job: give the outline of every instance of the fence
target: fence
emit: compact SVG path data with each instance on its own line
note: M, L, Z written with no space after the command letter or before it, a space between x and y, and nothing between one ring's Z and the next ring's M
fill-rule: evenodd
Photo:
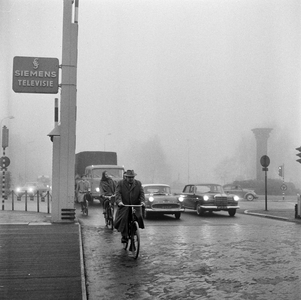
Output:
M32 211L50 213L50 202L52 201L52 197L49 191L46 192L42 194L38 193L32 194L28 194L26 191L25 194L21 195L16 194L14 191L12 191L4 198L6 199L2 199L2 210L5 210Z

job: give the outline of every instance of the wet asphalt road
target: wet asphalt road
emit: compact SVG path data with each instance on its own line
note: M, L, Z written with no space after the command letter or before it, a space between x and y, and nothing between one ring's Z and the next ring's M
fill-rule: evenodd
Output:
M145 220L146 229L141 230L141 248L140 257L136 260L130 257L127 252L122 249L120 241L120 234L105 227L100 203L95 202L90 208L88 216L81 216L78 212L78 217L82 226L88 299L219 299L272 299L282 299L291 300L300 299L301 291L300 283L301 275L301 228L299 224L250 216L238 212L233 219L225 212L216 213L199 218L193 211L183 213L180 220L176 220L173 216L166 216ZM252 203L241 203L241 207L247 209Z

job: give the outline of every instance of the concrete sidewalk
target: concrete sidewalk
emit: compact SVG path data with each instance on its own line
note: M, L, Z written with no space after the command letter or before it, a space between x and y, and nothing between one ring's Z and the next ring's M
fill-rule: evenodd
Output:
M82 251L80 226L78 222L67 224L54 224L50 222L50 215L43 213L12 211L0 211L0 299L28 299L32 300L49 299L86 299L86 295L84 275L84 267Z

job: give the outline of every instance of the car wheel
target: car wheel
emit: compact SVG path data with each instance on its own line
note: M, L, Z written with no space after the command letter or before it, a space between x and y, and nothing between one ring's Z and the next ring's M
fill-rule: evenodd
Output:
M180 219L181 213L182 212L177 212L176 214L175 212L175 217L176 219Z
M196 207L197 215L201 216L205 214L203 213L206 212L202 209L200 204L197 204L197 209Z
M248 194L247 196L246 194L246 199L249 201L253 201L254 200L254 196L252 194Z
M236 213L236 209L230 209L228 212L229 216L231 217L235 216Z

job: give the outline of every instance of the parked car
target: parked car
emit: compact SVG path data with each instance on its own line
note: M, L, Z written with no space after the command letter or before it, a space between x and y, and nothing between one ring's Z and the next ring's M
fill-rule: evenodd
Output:
M183 198L179 195L175 195L171 193L171 189L169 185L163 184L143 184L142 186L144 190L145 196L145 206L143 209L143 216L146 220L150 215L155 214L174 214L176 219L179 219L183 210L182 206L182 202Z
M17 187L15 190L16 195L19 197L25 194L26 191L27 193L27 195L32 196L36 195L38 192L40 196L41 195L45 194L46 192L50 190L50 187L38 182L28 182L22 187Z
M230 194L234 194L240 197L240 199L245 199L249 201L253 201L253 200L258 198L258 195L254 192L256 191L248 189L244 189L239 185L232 184L228 184L223 186L225 192Z
M224 191L222 186L218 184L207 184L202 183L198 184L189 184L184 187L182 195L184 196L183 203L183 208L188 209L196 210L197 214L201 216L206 212L221 211L227 211L231 217L235 215L238 208L239 208L238 203L239 197L235 195L227 194Z

